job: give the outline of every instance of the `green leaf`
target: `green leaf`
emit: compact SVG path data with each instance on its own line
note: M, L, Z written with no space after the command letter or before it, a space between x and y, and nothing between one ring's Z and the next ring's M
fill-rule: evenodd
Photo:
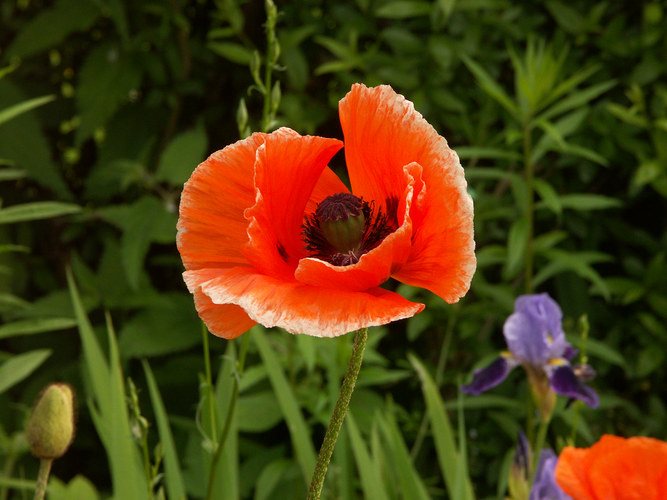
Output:
M123 51L119 47L109 44L105 44L92 49L88 54L79 73L79 84L76 90L76 105L80 114L81 122L76 132L76 144L80 145L85 140L99 127L105 125L118 109L120 105L128 100L131 91L139 88L142 74L141 68L137 63L133 54Z
M237 404L237 414L239 430L243 432L263 432L267 431L282 421L282 416L279 404L274 394L270 390L240 397Z
M207 45L210 50L228 60L235 63L246 66L250 63L252 56L252 50L242 45L231 42L209 42Z
M27 172L22 169L6 168L2 168L0 171L0 181L9 181L21 179L27 177Z
M40 333L68 329L74 327L78 323L72 318L37 318L17 321L0 326L0 339L9 337L35 334Z
M49 349L40 349L16 355L0 365L0 394L7 390L27 377L32 373L50 356L52 351Z
M152 307L148 307L131 318L124 326L120 333L119 345L122 356L127 358L146 356L153 357L186 350L198 344L201 340L199 336L190 334L199 330L200 323L190 295L179 293L161 294Z
M263 468L256 483L254 500L268 500L272 498L275 498L274 491L292 464L291 461L284 459L278 459L271 462Z
M607 343L596 340L590 337L586 338L586 350L587 354L593 357L598 358L607 362L622 367L627 371L628 367L623 355ZM573 343L576 347L580 341L579 337L573 339Z
M164 181L176 186L181 186L188 180L194 169L203 159L207 146L207 139L206 132L203 126L198 127L177 136L169 143L162 156L155 176L157 181Z
M578 11L569 5L556 0L549 0L545 3L547 8L558 24L563 30L571 34L576 35L582 34L585 30L587 25L586 20Z
M211 498L223 498L231 500L236 500L240 498L239 490L240 486L239 468L240 460L239 451L238 412L234 412L229 423L229 430L217 469L211 471L216 477ZM218 419L218 430L225 424L223 419L227 416L234 397L234 385L232 381L232 377L238 377L235 344L230 342L223 357L218 374L215 390L215 397Z
M257 326L252 329L250 333L259 350L263 362L266 367L272 386L288 426L297 459L301 467L305 482L309 483L316 461L316 455L312 443L309 430L304 419L294 394L280 366L274 352L265 336L262 328Z
M551 261L544 267L534 276L533 282L536 287L541 283L563 271L572 271L594 284L596 288L605 299L609 301L610 293L609 288L598 272L591 267L590 263L610 260L610 257L602 253L590 252L569 252L558 249L550 249L541 253Z
M560 199L557 193L551 184L541 179L534 179L534 187L539 194L546 206L557 215L562 214L562 207Z
M124 268L130 285L134 290L138 289L144 269L144 260L150 246L151 242L170 243L175 240L176 230L176 214L169 212L163 203L155 197L145 196L131 205L111 206L98 210L99 214L123 230L121 250Z
M87 0L58 0L52 8L44 10L20 30L7 51L6 56L10 57L26 57L57 45L73 32L86 32L102 14L95 1Z
M433 9L433 5L431 2L423 1L393 1L382 5L376 9L375 14L378 18L401 19L430 15Z
M608 196L593 194L568 194L560 196L560 203L563 208L573 209L582 211L595 210L599 210L619 207L623 205L622 201Z
M558 230L545 233L534 238L533 243L533 249L535 253L540 253L552 248L562 241L568 238L568 233L564 231L559 231Z
M364 494L363 497L368 499L389 500L389 496L385 488L382 477L367 448L364 443L364 439L359 430L351 412L348 412L345 418L345 424L349 433L349 441L353 451L360 477L362 490Z
M607 110L615 116L621 120L629 124L637 126L643 128L648 128L648 123L646 119L642 116L638 115L634 109L629 109L619 105L615 103L607 103Z
M501 87L496 82L481 66L467 56L463 55L460 57L470 71L474 74L481 88L490 96L494 99L516 118L520 116L517 106Z
M54 100L56 96L52 95L48 95L40 97L21 102L13 105L0 111L0 124L7 122L15 117Z
M498 159L519 160L521 159L521 155L513 151L487 147L471 146L456 147L456 152L460 159L480 158L485 159Z
M0 158L6 158L12 160L13 166L25 171L29 177L56 193L63 199L70 199L71 195L61 176L58 166L53 161L53 151L42 130L42 126L35 111L17 116L9 122L0 125ZM2 79L0 83L0 100L3 106L24 103L29 99L21 87L12 83L7 79Z
M66 485L55 478L50 479L48 487L48 500L99 500L99 495L93 484L89 480L83 476L77 475Z
M537 119L544 120L548 120L570 110L583 106L616 85L616 80L609 80L607 81L593 85L587 88L577 91L558 101L540 115Z
M147 486L137 449L133 441L127 412L126 399L115 336L110 322L107 317L107 328L110 358L107 362L83 307L72 273L68 268L67 273L68 285L83 347L86 373L90 381L89 408L97 431L104 445L110 467L115 498L130 498L139 500L148 499Z
M527 217L519 217L511 226L509 232L507 246L507 259L506 264L503 270L503 276L507 279L513 278L520 272L523 262L530 229Z
M0 209L0 224L5 224L45 219L66 215L78 213L82 210L80 206L68 203L47 201L43 202L35 202L22 204Z
M186 494L177 452L171 430L167 413L159 391L157 383L148 362L144 359L142 363L147 382L150 395L151 401L157 424L160 442L164 459L164 480L166 487L167 498L179 500L186 498Z
M417 357L408 354L408 359L413 366L420 379L431 427L438 460L450 499L474 500L474 494L467 470L462 466L462 461L457 448L454 430L447 415L446 408L434 381Z
M376 414L375 421L377 422L388 448L388 452L385 457L389 464L389 468L395 473L402 492L402 498L407 498L417 500L426 500L430 499L423 481L416 470L413 463L406 445L403 439L393 414L393 410L384 414L380 413Z

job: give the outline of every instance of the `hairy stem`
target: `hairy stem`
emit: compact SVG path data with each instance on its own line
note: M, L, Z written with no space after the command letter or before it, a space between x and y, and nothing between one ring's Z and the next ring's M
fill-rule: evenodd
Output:
M34 500L42 500L44 499L48 483L49 476L53 460L54 459L49 458L47 459L41 459L40 466L38 474Z
M368 336L368 328L362 328L356 332L354 340L353 350L333 413L318 456L316 466L313 473L307 499L312 500L319 500L328 467L345 415L347 411L352 393L355 387L361 365Z

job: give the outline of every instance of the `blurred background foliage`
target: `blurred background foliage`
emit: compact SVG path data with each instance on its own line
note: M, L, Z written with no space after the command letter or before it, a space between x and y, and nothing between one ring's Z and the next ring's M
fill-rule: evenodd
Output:
M577 420L576 443L587 446L604 432L666 438L667 272L665 227L667 182L667 1L356 0L279 2L275 32L280 48L268 88L259 69L266 61L265 2L222 0L9 0L0 4L0 393L0 498L26 498L38 464L27 452L23 430L31 404L42 387L53 380L68 382L78 391L79 426L72 450L54 465L50 498L160 498L204 498L215 442L236 389L240 394L213 490L222 498L303 498L308 472L328 420L351 347L351 336L328 341L256 329L231 343L210 337L213 376L206 378L200 323L181 278L182 267L174 242L180 189L199 161L251 131L286 125L302 133L342 138L336 105L353 83L388 84L407 97L460 154L474 199L478 269L468 296L453 306L424 291L391 282L404 296L427 303L426 311L406 321L372 329L360 380L326 485L327 498L442 498L446 496L437 413L424 414L429 376L440 390L428 400L445 404L467 450L471 480L478 499L505 495L506 473L518 430L525 427L529 389L520 372L488 394L458 401L458 385L504 347L502 325L519 294L548 291L561 305L570 342L580 345L578 319L585 313L591 328L584 348L598 375L592 385L602 397L599 410L559 404L548 439L555 446L562 444ZM266 95L270 95L274 121L262 123ZM331 164L344 177L344 159L339 153ZM123 428L137 444L121 445ZM136 491L137 481L153 485ZM238 364L239 348L248 358Z

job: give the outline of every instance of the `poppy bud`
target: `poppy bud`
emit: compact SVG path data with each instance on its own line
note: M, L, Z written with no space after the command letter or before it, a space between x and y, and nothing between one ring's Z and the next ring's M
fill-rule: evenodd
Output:
M39 459L53 459L62 456L67 450L74 436L74 393L69 385L57 383L48 386L40 395L33 409L27 424L26 433L31 453Z

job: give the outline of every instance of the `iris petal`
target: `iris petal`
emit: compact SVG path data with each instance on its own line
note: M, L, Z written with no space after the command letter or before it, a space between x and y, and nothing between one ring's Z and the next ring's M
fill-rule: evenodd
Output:
M564 396L581 400L593 408L597 407L599 403L598 397L595 391L585 385L578 379L570 365L562 365L554 368L550 374L550 384L552 388L556 393Z
M515 312L508 317L503 328L503 332L509 349L517 360L521 363L525 363L537 367L546 364L550 358L550 347L548 337L548 332L542 322L534 316L520 312Z
M548 357L553 358L563 357L569 344L566 340L562 325L562 312L558 304L546 293L539 294L525 295L518 297L515 303L515 312L521 313L531 317L538 323L541 323L547 334L550 338L549 347L550 352Z
M531 488L529 500L571 500L571 498L563 492L556 482L554 471L558 460L554 452L549 449L543 449L540 454L538 462L537 470L533 484Z
M461 387L462 392L473 395L478 395L487 390L496 386L502 382L516 365L513 361L503 356L495 360L488 366L482 369L476 370L473 374L473 379L471 383Z

